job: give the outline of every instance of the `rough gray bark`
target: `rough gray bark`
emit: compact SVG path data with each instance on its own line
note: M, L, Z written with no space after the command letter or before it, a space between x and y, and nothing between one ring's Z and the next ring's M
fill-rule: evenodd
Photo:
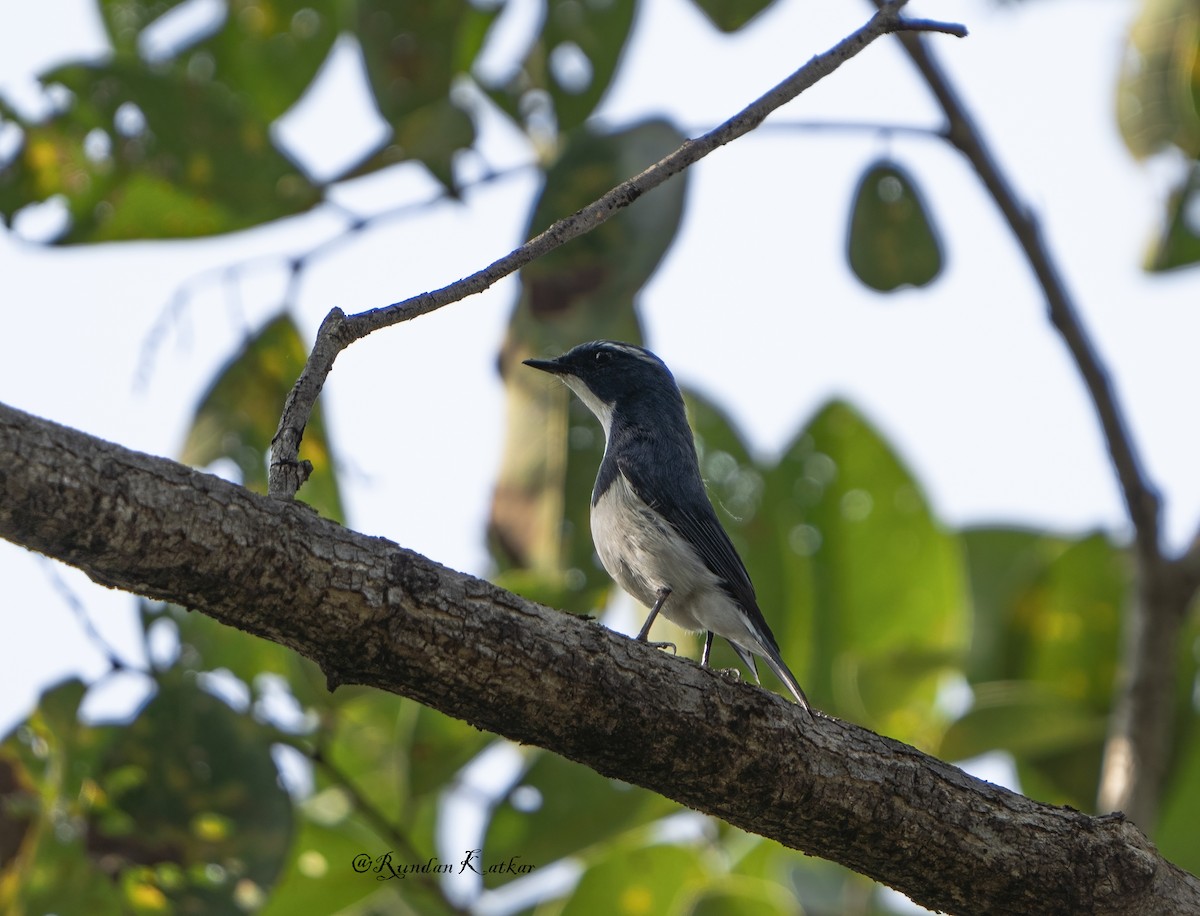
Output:
M333 685L352 682L398 693L521 743L535 744L805 852L841 863L900 890L927 907L959 913L1078 913L1127 914L1200 912L1200 881L1164 860L1136 827L1118 815L1099 817L1039 803L979 780L910 747L827 716L811 720L782 697L720 676L575 617L545 608L387 542L348 530L295 503L273 500L168 460L140 454L0 405L0 536L78 567L102 584L187 606L239 628L290 647L319 663Z

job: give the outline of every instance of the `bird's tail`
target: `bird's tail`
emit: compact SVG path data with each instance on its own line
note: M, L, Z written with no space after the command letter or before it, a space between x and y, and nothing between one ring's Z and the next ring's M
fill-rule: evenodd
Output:
M811 708L803 691L795 678L782 660L777 651L771 645L763 643L758 652L776 676L785 684L800 706L811 714ZM758 681L758 673L754 653L730 640L730 644Z
M811 715L811 708L803 691L795 678L777 653L768 651L763 657L768 666L773 672L787 687L801 707Z

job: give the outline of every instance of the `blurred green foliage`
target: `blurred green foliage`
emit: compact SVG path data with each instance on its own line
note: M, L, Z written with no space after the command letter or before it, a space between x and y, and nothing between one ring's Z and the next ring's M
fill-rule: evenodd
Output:
M538 139L544 140L558 133L566 134L583 124L608 89L631 31L636 5L635 0L608 0L602 3L582 3L577 0L545 0L541 27L524 58L513 69L512 76L498 85L484 85L490 97L507 113Z
M868 880L724 825L537 749L513 750L515 775L479 794L462 774L495 758L495 738L406 700L357 687L331 694L315 664L182 608L142 603L150 696L127 722L95 723L79 714L88 687L72 679L47 689L27 720L0 741L0 911L16 913L453 913L518 876L507 872L463 873L463 844L478 844L481 863L576 864L579 882L525 908L540 913L887 913L890 904ZM687 393L702 468L723 521L746 560L781 650L817 706L953 760L1004 751L1032 797L1092 809L1132 576L1127 550L1098 533L1071 536L1010 528L953 529L936 518L920 483L868 418L841 401L824 405L777 456L757 456L719 406ZM154 29L185 4L166 0L97 0L113 52L106 61L65 64L42 77L65 90L55 112L36 121L0 104L0 118L20 131L17 151L0 166L0 212L7 221L35 202L61 198L71 217L59 243L193 236L233 231L303 211L323 201L324 189L278 148L270 126L305 93L340 34L361 47L371 98L392 135L335 180L415 160L454 192L454 153L475 143L474 112L460 91L503 4L458 0L229 0L217 21L164 49ZM500 360L509 399L509 433L489 525L499 582L572 612L602 612L612 587L593 559L586 512L603 436L591 415L519 361L596 337L641 340L635 301L672 244L682 219L687 182L678 177L591 233L526 269ZM527 224L533 234L672 150L683 137L665 120L601 129L586 121L617 74L638 5L547 0L535 34L505 78L476 87L535 142L547 177ZM182 457L201 467L226 459L247 486L260 488L280 407L307 354L295 323L285 311L254 334L219 372L197 407ZM1142 61L1121 79L1119 123L1137 156L1171 145L1196 158L1197 12L1190 0L1145 0L1130 42ZM866 165L852 209L847 258L861 282L881 291L933 282L944 264L938 232L909 172L890 160ZM1200 735L1195 708L1197 624L1191 621L1182 645L1178 736L1157 843L1168 858L1200 871L1194 827L1200 816ZM333 447L319 412L309 424L302 449L315 470L300 495L325 516L342 518ZM1197 261L1194 174L1176 196L1155 267ZM763 11L771 0L693 0L715 27L734 32ZM395 864L452 863L455 876L417 872L382 881L374 859L390 851ZM448 832L453 800L467 800L481 821L477 835ZM714 664L737 664L727 647L715 646Z
M1200 5L1193 0L1141 0L1129 33L1117 89L1117 120L1121 135L1133 156L1142 159L1170 150L1190 163L1168 198L1162 228L1146 254L1145 265L1148 270L1166 270L1200 262L1200 157Z
M499 6L485 10L464 0L400 4L384 0L229 0L216 21L177 38L186 4L147 0L99 0L100 12L113 52L105 62L70 64L41 75L42 84L59 90L59 109L43 120L30 119L0 103L0 117L18 126L23 139L12 160L0 166L0 214L7 221L32 202L63 200L70 216L58 243L201 236L238 230L308 210L324 199L324 184L293 163L272 132L272 124L304 96L340 33L353 36L363 54L372 102L392 132L386 143L328 180L366 173L404 160L417 160L453 190L452 155L474 143L474 122L451 91L455 79L470 67Z

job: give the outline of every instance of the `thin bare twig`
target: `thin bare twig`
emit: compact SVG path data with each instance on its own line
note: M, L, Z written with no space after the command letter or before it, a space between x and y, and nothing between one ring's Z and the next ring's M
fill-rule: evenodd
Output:
M617 186L591 204L558 221L528 242L486 267L450 285L381 308L349 316L335 307L323 321L307 364L288 397L274 440L268 490L274 498L291 499L309 474L310 467L297 459L304 428L338 353L353 342L382 328L406 321L488 289L493 284L568 241L596 228L624 207L725 144L758 127L769 114L831 73L883 34L910 31L929 31L964 36L967 30L961 25L902 18L903 0L884 3L869 22L823 54L817 55L792 75L718 127L697 138L685 141L677 150L639 174Z

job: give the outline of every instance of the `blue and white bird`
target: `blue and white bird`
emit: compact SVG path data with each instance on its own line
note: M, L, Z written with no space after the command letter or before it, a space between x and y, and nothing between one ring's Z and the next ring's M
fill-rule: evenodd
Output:
M644 642L658 613L689 630L708 631L700 664L707 666L714 633L726 639L758 679L754 655L762 658L806 711L810 707L798 682L782 660L777 643L762 614L747 570L715 514L701 477L693 435L687 421L683 399L672 374L661 359L646 349L625 343L603 340L584 343L553 360L527 359L525 365L559 376L597 417L604 428L606 446L593 491L590 520L593 540L604 568L623 589L652 610L637 637Z

